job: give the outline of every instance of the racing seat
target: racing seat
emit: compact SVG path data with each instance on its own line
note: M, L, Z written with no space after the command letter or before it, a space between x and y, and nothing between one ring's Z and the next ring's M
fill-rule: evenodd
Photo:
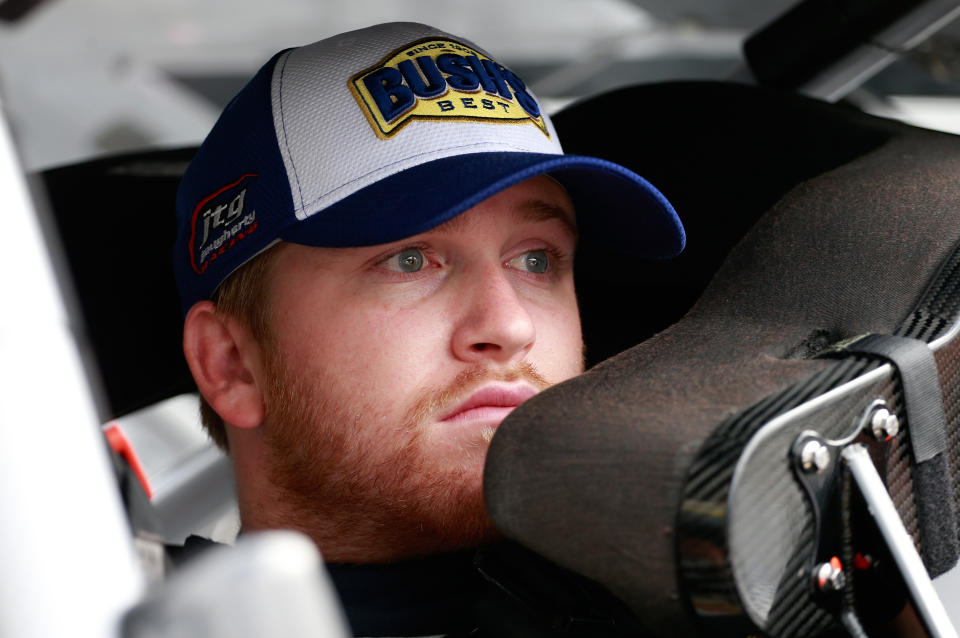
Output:
M104 422L145 407L163 399L196 390L181 352L182 322L171 264L171 248L176 237L174 206L178 183L196 148L182 148L121 155L50 169L39 175L55 217L68 269L77 291L76 301L87 339L96 358L102 383Z
M952 635L926 579L954 570L958 554L957 522L960 404L957 400L960 306L960 139L801 97L729 84L684 83L629 88L580 103L554 118L566 151L603 156L645 175L673 202L688 231L688 250L674 262L644 263L584 245L577 263L587 348L595 365L585 374L549 389L521 406L500 426L488 453L484 493L492 520L506 535L560 565L595 580L629 605L649 635L881 635L913 612L933 635ZM875 510L892 502L895 521L881 521ZM898 525L910 535L887 536ZM610 117L629 109L631 118Z

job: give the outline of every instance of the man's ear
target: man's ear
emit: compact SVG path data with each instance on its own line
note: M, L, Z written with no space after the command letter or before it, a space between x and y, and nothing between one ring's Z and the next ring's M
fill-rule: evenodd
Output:
M259 352L255 342L247 329L237 320L219 313L212 302L204 301L195 304L185 317L183 345L184 354L191 372L201 394L226 423L239 428L251 428L260 425L264 417L264 403L254 368L260 364Z

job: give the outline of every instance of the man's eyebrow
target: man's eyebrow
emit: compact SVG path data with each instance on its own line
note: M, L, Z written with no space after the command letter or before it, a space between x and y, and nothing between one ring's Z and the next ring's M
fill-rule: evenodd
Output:
M578 238L578 231L573 212L567 208L550 202L538 199L528 201L521 205L521 210L522 216L525 220L538 222L543 221L557 220L563 224L574 239Z

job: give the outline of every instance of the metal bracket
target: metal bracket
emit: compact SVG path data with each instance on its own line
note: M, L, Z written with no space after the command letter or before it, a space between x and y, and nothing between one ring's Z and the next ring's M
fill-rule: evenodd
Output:
M844 448L841 453L843 461L849 469L867 504L871 514L900 570L902 576L911 594L914 605L932 638L957 638L957 634L913 544L888 493L865 447L857 442Z
M876 399L866 406L848 435L840 440L830 440L813 431L808 430L801 433L794 442L791 453L795 475L807 493L813 513L817 534L815 546L815 556L811 559L810 570L811 581L817 591L826 594L842 589L844 584L843 567L838 558L841 548L838 538L824 537L824 530L836 530L840 528L841 513L838 490L842 465L839 461L842 450L855 441L862 441L870 445L876 457L881 457L889 440L899 432L899 420L884 399Z
M854 566L842 564L839 558L843 553L841 534L829 534L830 530L841 531L843 518L851 516L841 498L841 485L845 481L858 489L866 506L860 520L872 520L882 537L882 542L874 532L869 539L855 537L858 547L870 547L878 553L888 554L886 570L896 565L917 611L931 638L957 638L957 634L948 617L911 539L904 526L875 465L888 449L887 443L900 432L899 419L883 399L877 399L865 407L852 433L840 440L830 440L813 431L803 431L792 445L791 456L795 473L809 497L817 530L815 555L811 559L808 575L812 588L822 596L823 605L840 614L841 608L839 593L850 585ZM842 476L846 469L854 479L852 485Z

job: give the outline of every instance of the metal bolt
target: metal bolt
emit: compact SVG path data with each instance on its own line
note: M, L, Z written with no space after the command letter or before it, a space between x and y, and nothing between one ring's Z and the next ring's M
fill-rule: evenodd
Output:
M873 412L870 418L870 425L874 438L879 441L894 437L899 433L899 418L884 407L878 407Z
M838 591L844 587L845 583L845 576L842 570L842 565L838 559L834 558L829 562L825 562L815 566L813 571L814 581L817 588L821 591Z
M800 458L801 466L805 472L812 472L821 473L829 467L831 460L829 448L816 440L809 440L801 447Z

